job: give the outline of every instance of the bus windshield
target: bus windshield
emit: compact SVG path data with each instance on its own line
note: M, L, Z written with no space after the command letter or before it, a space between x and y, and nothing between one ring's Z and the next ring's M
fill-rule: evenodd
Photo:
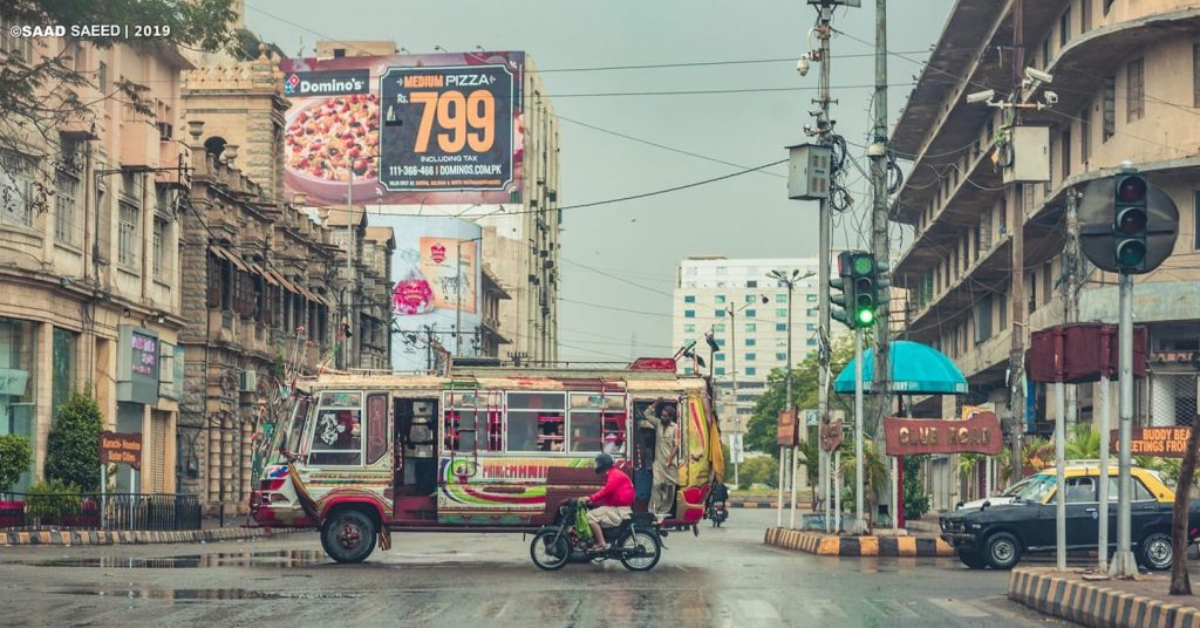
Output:
M310 401L307 396L298 396L294 399L292 411L285 422L279 427L277 446L273 448L268 459L268 464L283 464L287 462L280 453L285 450L293 455L300 455L302 451L302 437L305 431Z

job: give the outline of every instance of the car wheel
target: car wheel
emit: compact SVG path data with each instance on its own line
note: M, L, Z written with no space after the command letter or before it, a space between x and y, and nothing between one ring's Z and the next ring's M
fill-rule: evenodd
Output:
M1020 543L1014 535L1004 532L999 532L990 536L987 542L984 557L988 565L994 569L1005 570L1013 568L1020 559L1022 550Z
M337 512L327 519L321 531L322 545L328 555L338 563L355 563L362 562L373 552L378 532L374 523L367 515L357 510L346 509Z
M1171 537L1167 534L1162 532L1156 532L1148 535L1144 538L1140 545L1139 557L1142 564L1152 570L1161 571L1170 569L1173 557L1173 545Z
M984 556L976 552L965 550L958 550L958 559L968 568L977 570L986 568L988 563Z

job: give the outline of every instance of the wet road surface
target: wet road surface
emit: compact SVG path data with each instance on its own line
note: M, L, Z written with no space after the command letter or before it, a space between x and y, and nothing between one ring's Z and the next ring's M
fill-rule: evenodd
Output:
M285 535L266 541L176 545L72 548L30 547L0 549L0 625L41 626L374 626L679 626L748 627L766 626L979 628L1056 625L1004 599L1007 573L965 570L955 559L843 559L819 557L763 546L763 529L775 521L770 511L734 511L726 529L701 528L701 535L671 533L661 564L650 573L632 573L614 564L572 564L553 574L537 571L528 557L528 542L519 535L396 534L391 552L376 552L364 565L334 565L322 554L316 534Z

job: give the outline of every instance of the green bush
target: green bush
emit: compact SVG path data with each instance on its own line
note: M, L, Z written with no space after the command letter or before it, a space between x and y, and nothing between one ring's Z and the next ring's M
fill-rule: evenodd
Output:
M9 490L20 480L20 476L30 468L32 453L28 440L20 435L12 434L0 435L0 492L5 492Z
M739 467L739 484L743 487L750 487L756 484L761 484L773 488L778 488L779 461L769 456L756 456L747 458Z
M60 405L48 438L45 468L45 479L76 487L83 492L97 492L99 488L99 440L102 429L102 412L90 389L83 392L73 392L67 401Z
M57 481L42 481L33 485L28 491L26 501L26 515L46 522L57 521L78 513L81 507L81 498L78 487Z
M929 455L904 456L904 485L903 490L904 514L906 519L919 519L930 510L930 500L924 489L920 473L922 464L928 459Z

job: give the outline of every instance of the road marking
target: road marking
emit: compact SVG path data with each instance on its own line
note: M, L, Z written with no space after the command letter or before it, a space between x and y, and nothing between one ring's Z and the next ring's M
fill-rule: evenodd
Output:
M473 618L498 618L502 617L510 604L511 600L489 600L481 603L472 615Z
M803 602L803 607L808 614L815 618L826 618L830 617L847 618L848 616L832 599L810 599Z
M877 599L873 600L864 600L868 607L887 617L898 618L914 618L919 617L917 613L898 600L882 599Z
M929 602L940 608L948 613L958 617L969 618L974 618L991 617L990 613L971 604L967 601L949 598L942 598L927 598Z
M738 603L743 614L750 619L780 619L780 615L777 609L769 602L765 600L739 600Z

